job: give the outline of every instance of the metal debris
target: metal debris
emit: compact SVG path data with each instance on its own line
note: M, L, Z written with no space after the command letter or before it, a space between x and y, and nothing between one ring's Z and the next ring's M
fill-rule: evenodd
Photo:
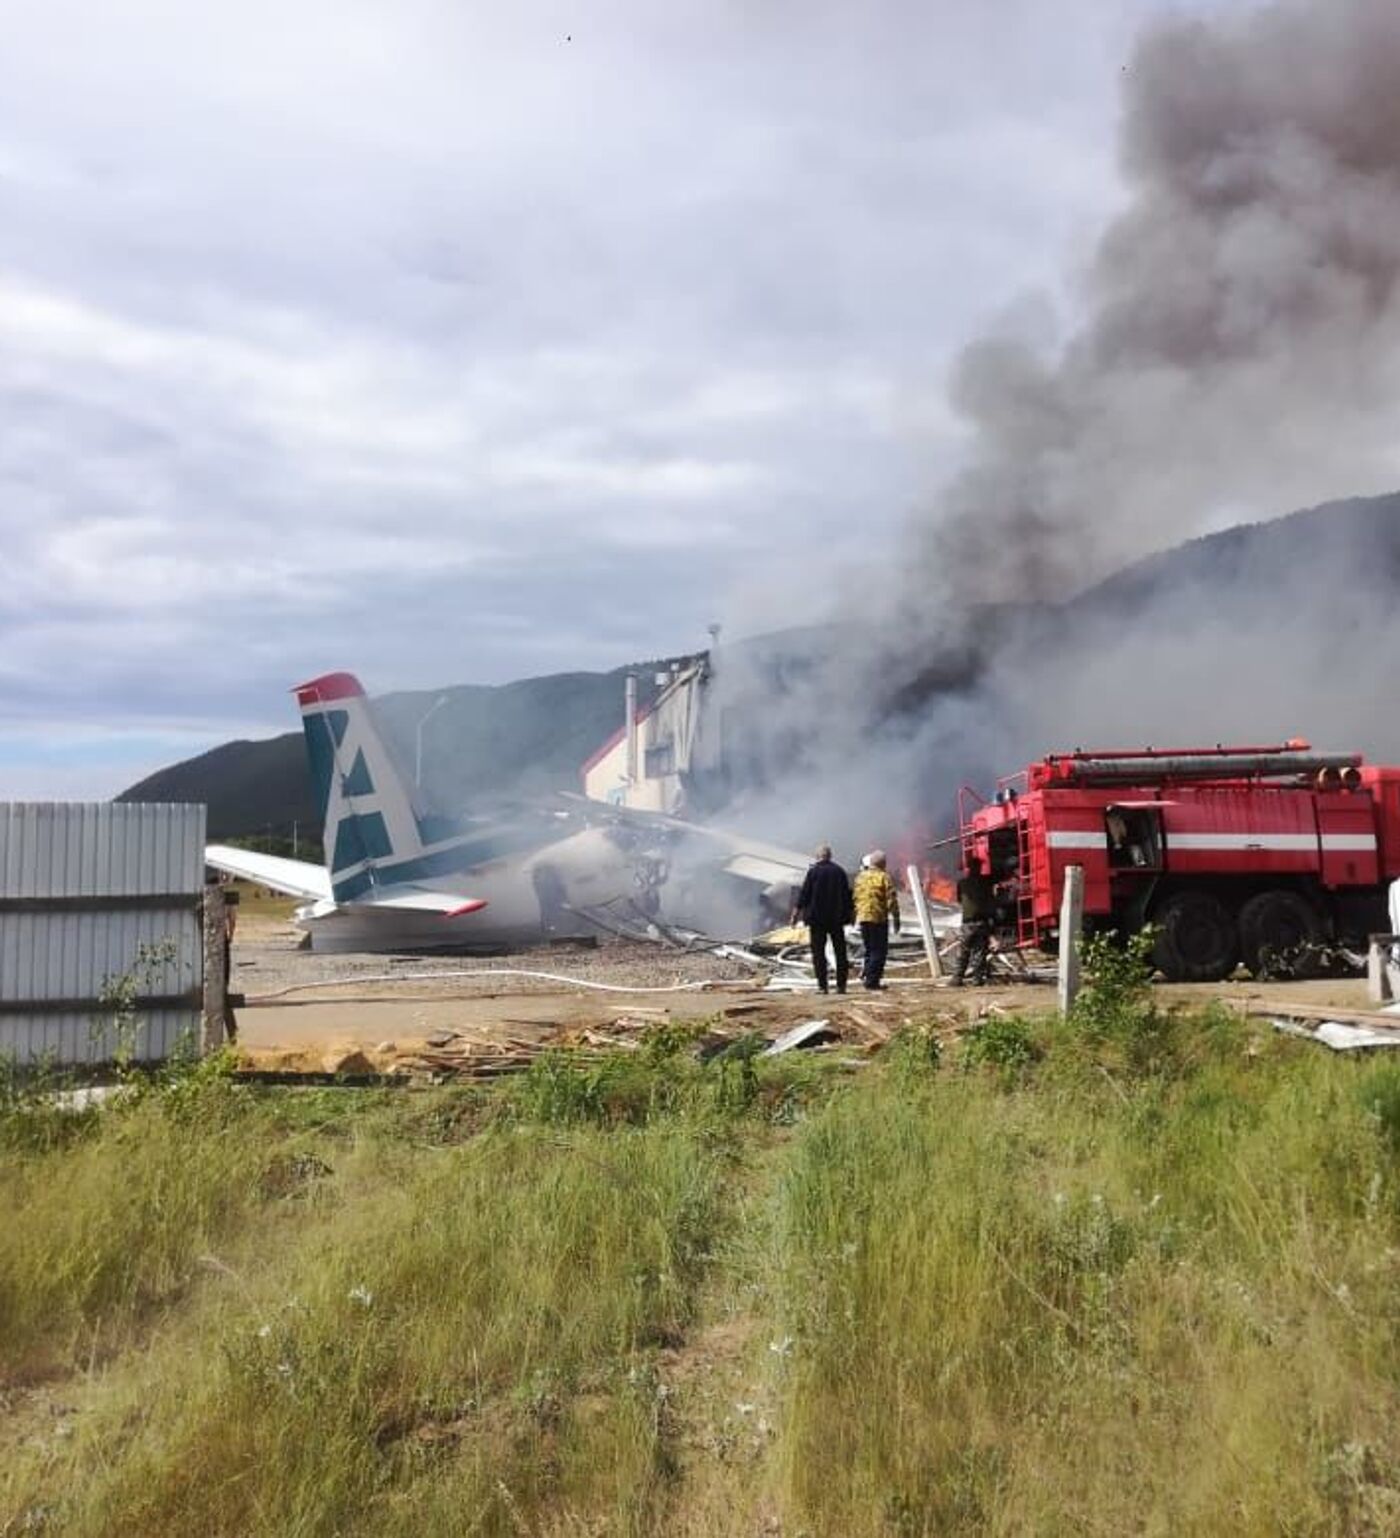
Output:
M807 1048L839 1039L839 1033L832 1029L829 1019L815 1019L795 1026L779 1035L760 1055L764 1057L773 1057L795 1049Z
M1400 1030L1395 1027L1371 1027L1339 1021L1322 1021L1311 1028L1295 1020L1279 1017L1270 1020L1274 1028L1284 1033L1315 1041L1335 1051L1347 1051L1369 1048L1400 1047Z

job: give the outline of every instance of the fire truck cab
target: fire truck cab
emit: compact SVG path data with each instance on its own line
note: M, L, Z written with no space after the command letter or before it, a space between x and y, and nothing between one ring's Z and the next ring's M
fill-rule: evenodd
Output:
M978 854L999 888L1003 940L1024 947L1055 950L1066 868L1083 867L1085 929L1129 934L1153 925L1156 964L1169 980L1218 981L1242 963L1256 974L1276 957L1300 973L1323 944L1364 945L1368 933L1387 930L1387 886L1400 872L1400 769L1366 765L1360 754L1317 754L1298 739L1273 747L1054 753L1000 783L990 802L965 788L959 800L963 855Z

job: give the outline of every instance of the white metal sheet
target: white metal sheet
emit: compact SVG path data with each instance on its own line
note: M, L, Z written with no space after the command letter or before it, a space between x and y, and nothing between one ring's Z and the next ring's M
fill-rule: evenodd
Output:
M206 811L203 805L162 803L15 803L0 803L0 897L31 897L137 895L198 891L202 882Z
M84 899L82 907L7 911L0 901L0 1052L24 1063L47 1058L62 1066L109 1060L115 1043L98 1001L105 986L126 973L136 973L136 993L160 998L194 993L202 986L202 935L197 903L203 887L205 807L176 804L0 803L0 900ZM194 1006L145 1010L134 1046L139 1059L166 1057L182 1035L197 1029L199 1012ZM171 898L156 906L123 907L123 898ZM143 947L161 954L159 965L140 967ZM60 1010L22 1007L68 1002L75 1007Z

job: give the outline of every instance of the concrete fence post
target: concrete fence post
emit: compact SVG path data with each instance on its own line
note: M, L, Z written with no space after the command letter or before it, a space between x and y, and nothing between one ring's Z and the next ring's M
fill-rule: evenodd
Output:
M923 888L921 875L917 866L912 864L907 867L906 875L919 924L931 976L935 980L943 976L942 965Z
M1367 971L1368 999L1370 1003L1378 1005L1391 1002L1393 997L1390 974L1387 964L1390 937L1373 935L1369 938Z
M1082 924L1083 902L1083 866L1071 865L1066 868L1059 928L1058 986L1058 1006L1061 1014L1068 1014L1074 1003L1079 987L1080 969L1079 942Z
M204 887L202 904L204 983L200 1046L203 1055L218 1051L226 1042L226 1024L228 1004L228 986L225 894L217 883L207 882Z

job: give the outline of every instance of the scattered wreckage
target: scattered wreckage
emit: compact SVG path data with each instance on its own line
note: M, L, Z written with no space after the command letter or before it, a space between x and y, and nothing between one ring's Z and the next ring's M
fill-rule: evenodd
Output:
M784 914L809 862L803 854L667 816L570 797L487 816L443 817L426 808L393 756L358 678L342 672L324 675L296 688L313 791L323 817L326 858L324 866L218 844L206 848L206 863L218 870L302 899L294 918L318 951L352 952L447 948L484 949L597 932L611 922L668 921L713 928L719 915L738 921L741 931Z
M685 1044L703 1061L729 1053L777 1057L793 1051L833 1051L845 1066L859 1066L910 1019L910 1009L938 1018L938 1030L955 1033L967 1024L968 1003L936 1005L932 994L907 991L932 986L920 936L893 936L884 989L822 1000L820 1017L804 1014L817 987L805 927L771 930L740 946L613 911L616 931L655 956L625 981L575 975L538 966L481 963L462 966L420 963L294 982L245 996L245 1011L323 1002L345 990L390 990L356 999L396 998L400 985L494 983L511 997L568 992L578 1000L533 1018L508 1017L487 1025L456 1023L399 1045L392 1041L307 1056L297 1049L270 1048L246 1060L244 1072L259 1081L357 1085L493 1078L527 1070L547 1053L567 1052L571 1063L584 1066L646 1044L658 1028L698 1033ZM938 905L932 927L944 952L957 945L957 911ZM1023 957L1010 952L999 958L1001 981L1020 981L1030 975ZM860 966L859 930L851 928L851 951ZM718 963L710 976L694 977L708 957ZM973 1015L1001 1007L989 999ZM681 1001L703 995L703 1006ZM419 1004L437 995L415 995Z
M840 1069L860 1070L910 1022L897 996L842 999L819 1018L796 1018L782 1000L767 1001L718 995L713 1011L699 1017L679 1017L667 1009L629 1004L613 1016L591 1024L518 1021L499 1032L483 1026L440 1029L412 1042L383 1041L375 1047L344 1046L309 1054L286 1049L247 1050L235 1072L244 1080L272 1084L402 1088L451 1082L488 1082L523 1073L546 1061L566 1055L571 1068L587 1070L654 1048L659 1036L666 1039L667 1055L679 1052L707 1065L724 1059L770 1059L793 1053L816 1053ZM990 999L971 1013L951 1007L929 1018L921 1011L921 1030L951 1041L1004 1008ZM718 984L715 992L745 985Z

